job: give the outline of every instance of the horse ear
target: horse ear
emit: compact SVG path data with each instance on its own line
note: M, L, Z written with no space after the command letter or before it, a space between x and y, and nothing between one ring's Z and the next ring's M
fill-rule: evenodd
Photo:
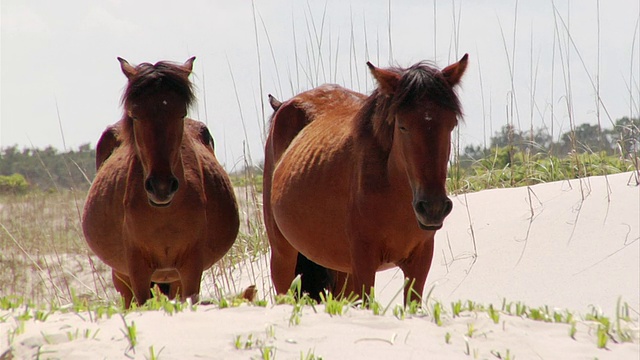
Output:
M452 87L458 84L467 67L468 61L468 54L465 54L458 62L450 65L445 68L441 72L449 84Z
M194 55L193 57L189 58L182 66L183 69L189 74L191 73L193 68L193 64L196 58Z
M268 94L268 97L270 105L274 111L276 111L282 106L282 102L270 94Z
M386 95L392 95L396 90L398 86L400 80L400 76L393 72L383 69L377 68L369 62L367 62L367 66L368 66L373 76L378 83L379 88L382 93Z
M120 63L122 72L123 72L125 76L129 79L134 76L135 76L137 72L135 68L131 65L124 59L123 59L119 57L117 58Z

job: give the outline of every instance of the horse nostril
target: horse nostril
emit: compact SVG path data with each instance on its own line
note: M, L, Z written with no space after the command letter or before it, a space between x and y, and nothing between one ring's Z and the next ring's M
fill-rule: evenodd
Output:
M145 190L150 194L161 196L163 194L169 195L173 194L178 190L179 186L179 181L175 176L171 176L168 180L168 182L162 182L158 181L155 177L151 176L145 180L144 185Z
M155 193L154 182L153 184L153 179L154 178L150 177L145 180L144 185L145 191L149 193Z
M436 218L442 217L443 218L449 214L452 210L453 205L452 201L448 198L444 198L441 202L435 202L430 203L424 200L416 201L414 205L415 212L424 216L428 216Z
M417 201L414 206L415 211L419 214L423 214L425 213L427 209L427 205L426 201Z
M444 209L443 216L446 216L450 214L452 210L453 206L453 205L452 201L448 198L447 198L444 203Z
M172 177L170 181L170 189L171 193L176 193L179 187L179 182L177 178L176 177Z

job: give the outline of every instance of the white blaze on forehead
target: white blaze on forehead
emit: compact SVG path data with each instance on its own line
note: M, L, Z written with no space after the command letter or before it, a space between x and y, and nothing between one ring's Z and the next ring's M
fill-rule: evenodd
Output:
M162 103L163 105L167 105L169 103L165 100L163 100Z
M431 115L427 113L426 115L425 113L425 119L427 122L432 121L432 119Z

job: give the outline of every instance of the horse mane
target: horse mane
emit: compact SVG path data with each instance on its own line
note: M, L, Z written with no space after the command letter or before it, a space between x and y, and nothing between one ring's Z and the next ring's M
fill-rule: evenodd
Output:
M129 81L122 98L122 103L126 108L142 96L154 91L165 90L171 90L176 92L185 102L188 107L195 101L195 96L192 83L188 79L189 74L176 63L165 61L160 61L154 65L147 63L139 64L136 68L136 73Z
M462 109L457 95L439 70L425 62L420 62L408 68L394 67L385 69L401 75L400 81L396 92L392 95L382 94L378 88L368 97L360 112L358 113L356 122L359 133L363 135L370 135L383 152L388 152L391 147L394 129L394 116L397 111L415 106L420 102L428 100L445 109L453 111L460 118L462 114Z
M124 123L123 132L123 140L131 139L132 131L132 121L127 112L128 109L142 98L161 91L173 91L178 95L188 108L195 102L195 95L193 85L188 77L189 73L175 63L166 61L161 61L153 65L149 63L145 63L139 64L136 68L136 74L129 78L128 83L121 100L121 104L124 106L125 112L123 116Z

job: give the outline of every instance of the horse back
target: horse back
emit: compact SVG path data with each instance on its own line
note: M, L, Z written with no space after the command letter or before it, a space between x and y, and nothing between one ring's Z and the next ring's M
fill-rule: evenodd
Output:
M312 119L308 117L304 110L301 106L302 104L294 98L282 104L278 110L274 114L271 120L270 132L265 146L267 156L270 158L264 160L271 165L277 163L281 156L296 136Z
M304 92L283 103L279 104L271 120L270 129L265 148L265 173L268 164L272 169L298 134L310 123L321 117L343 118L354 114L358 110L366 96L336 85L327 84L317 88Z
M103 163L109 158L116 148L120 146L121 142L119 138L120 121L116 124L108 126L102 134L97 144L96 149L96 170L99 170Z
M185 127L187 128L187 132L190 136L201 144L205 146L211 153L215 154L214 140L207 126L203 123L199 121L191 119L185 119Z

